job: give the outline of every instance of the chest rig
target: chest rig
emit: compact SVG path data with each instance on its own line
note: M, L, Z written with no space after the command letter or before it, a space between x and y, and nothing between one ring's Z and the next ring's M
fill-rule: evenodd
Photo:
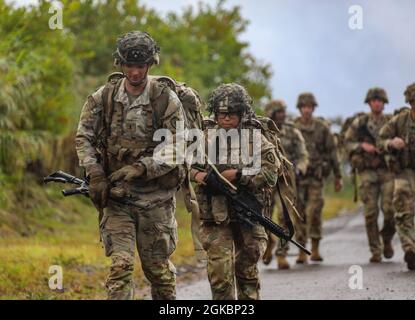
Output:
M139 134L127 129L135 123L126 123L126 108L122 103L115 101L115 97L121 86L124 76L120 73L114 73L109 76L108 82L105 86L102 93L103 101L103 107L101 141L101 146L100 150L103 161L104 167L107 172L112 172L126 165L130 165L138 161L138 159L144 156L151 156L159 141L153 141L153 136L155 131L162 127L162 119L167 108L169 97L167 86L160 82L149 78L149 97L150 103L141 106L141 116L144 117L145 128L143 133Z
M376 145L380 130L383 125L390 119L390 115L384 115L384 117L377 123L371 120L368 114L364 114L360 116L361 120L361 124L357 129L358 138L359 142L366 142L371 144ZM361 164L355 167L360 171L367 169L371 169L386 168L386 163L384 155L379 153L371 154L361 151L354 155L354 157L361 157Z
M307 170L306 176L321 180L327 178L330 174L332 167L330 156L331 149L327 147L326 139L328 139L329 129L329 124L324 119L317 117L319 118L313 118L313 121L309 127L301 124L299 117L296 121L297 128L299 129L305 141L307 150L309 155L309 164Z
M303 135L307 148L308 153L309 151L310 160L310 164L313 163L320 165L323 159L326 155L327 151L325 147L325 135L322 128L315 119L311 127L306 127L300 126L300 130Z

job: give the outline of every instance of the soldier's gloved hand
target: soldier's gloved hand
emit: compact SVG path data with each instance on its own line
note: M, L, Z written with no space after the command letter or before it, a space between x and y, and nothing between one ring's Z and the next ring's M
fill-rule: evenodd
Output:
M140 164L135 164L137 165L127 165L111 174L109 178L110 178L111 182L113 183L120 180L131 181L129 180L135 179L140 177L144 174L146 169L144 165Z
M109 194L111 198L117 199L121 199L125 197L126 195L126 190L124 188L120 187L114 187L110 189Z
M98 208L105 208L107 205L108 196L110 187L110 184L101 165L95 164L90 167L89 172L90 179L89 186L89 195L94 204Z

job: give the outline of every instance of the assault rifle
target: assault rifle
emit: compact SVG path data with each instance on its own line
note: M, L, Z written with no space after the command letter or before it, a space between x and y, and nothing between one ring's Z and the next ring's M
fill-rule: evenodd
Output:
M220 174L214 166L210 164L212 170L210 170L204 180L208 189L212 191L212 194L220 194L225 196L231 203L237 214L237 218L239 219L248 225L253 226L258 223L264 227L264 228L278 237L282 240L290 242L309 255L311 254L306 248L292 238L294 234L294 230L291 223L288 232L283 228L275 223L269 218L262 215L262 206L252 193L246 190L241 187L238 189L230 182Z
M57 171L44 178L43 180L45 184L52 182L67 183L77 185L80 187L70 189L66 189L62 190L63 196L82 195L89 197L89 186L87 181L80 179L65 172L61 171ZM142 209L146 209L149 207L142 205L140 205L132 200L125 197L122 198L113 196L110 192L109 198L114 201L122 204L134 206Z

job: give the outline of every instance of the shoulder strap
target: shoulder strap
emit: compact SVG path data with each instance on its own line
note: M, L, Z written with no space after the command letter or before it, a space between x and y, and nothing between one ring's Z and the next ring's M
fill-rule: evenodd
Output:
M177 81L176 81L170 77L166 76L153 75L149 76L149 78L150 81L155 80L164 84L168 87L173 91L177 93L176 90L176 86L178 85Z
M107 148L107 141L110 134L111 123L114 110L114 97L120 86L122 82L122 78L125 76L121 73L112 73L108 78L108 82L104 87L102 93L102 101L103 111L101 119L102 123L101 141L104 148ZM108 161L106 152L102 152L103 160L102 158L104 171L107 171L108 167Z
M151 81L150 86L150 100L153 112L152 113L152 118L153 128L160 128L162 125L162 120L165 115L168 106L169 98L169 88L164 82L160 81L155 77L149 77L149 81Z
M112 117L114 110L114 99L115 95L119 88L122 82L123 77L114 77L115 72L108 77L109 81L107 83L104 87L102 94L103 104L103 118L102 116L103 123L103 127L106 132L107 136L109 136L110 125Z

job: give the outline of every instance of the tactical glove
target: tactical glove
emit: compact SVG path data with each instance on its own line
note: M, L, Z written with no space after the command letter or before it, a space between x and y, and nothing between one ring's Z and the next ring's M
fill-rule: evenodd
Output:
M109 192L110 184L101 165L97 164L93 164L89 169L90 182L89 183L89 195L95 206L100 209L105 208L107 205L108 196Z
M109 177L112 183L123 179L125 181L131 181L132 179L136 179L140 177L144 174L146 169L144 165L140 164L136 164L138 165L127 165L111 174L110 177Z

